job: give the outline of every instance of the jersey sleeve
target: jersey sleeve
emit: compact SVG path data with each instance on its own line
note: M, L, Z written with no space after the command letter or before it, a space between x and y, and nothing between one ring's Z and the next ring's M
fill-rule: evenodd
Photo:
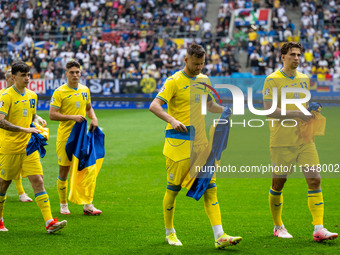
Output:
M156 98L158 98L165 102L166 103L168 103L175 94L176 92L176 84L173 78L171 77L169 77L165 82L159 93L157 94Z
M6 117L10 109L11 103L11 96L10 98L9 94L5 93L0 96L0 114L4 114Z
M274 79L272 78L266 78L266 80L265 80L262 92L263 96L263 101L272 101L273 95L273 87L275 87Z
M87 93L88 95L87 100L87 104L86 102L87 106L89 104L91 104L91 97L89 88L87 88Z
M54 91L53 96L52 94L50 106L53 107L60 109L61 107L62 100L61 99L61 94L59 90L55 90L57 91Z

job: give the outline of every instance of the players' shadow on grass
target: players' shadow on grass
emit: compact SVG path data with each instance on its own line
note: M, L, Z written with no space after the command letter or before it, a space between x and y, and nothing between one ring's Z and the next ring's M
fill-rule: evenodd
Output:
M329 240L320 242L316 242L312 240L308 242L310 243L309 244L314 246L315 247L332 247L339 246L339 242L335 239L336 240Z
M222 252L227 252L230 254L239 254L244 253L242 250L242 243L240 247L240 244L236 246L230 246L225 249L215 249L213 245L208 245L210 246L202 247L200 244L200 247L194 246L194 244L183 244L183 246L175 247L177 246L170 246L167 242L163 241L165 242L156 242L150 245L154 248L153 253L156 254L210 254L219 254Z

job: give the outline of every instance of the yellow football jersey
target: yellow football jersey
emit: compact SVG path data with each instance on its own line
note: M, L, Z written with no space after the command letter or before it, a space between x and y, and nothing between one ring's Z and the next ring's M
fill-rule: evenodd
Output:
M168 113L177 120L187 126L191 125L195 127L195 136L194 145L198 145L207 144L207 141L205 127L205 116L201 114L202 102L201 104L202 94L206 94L207 98L210 93L210 89L203 84L211 85L209 78L205 75L201 74L193 78L187 76L183 70L181 70L168 78L162 88L156 97L168 104ZM164 147L163 154L175 161L183 160L190 157L190 151L192 144L189 140L185 141L180 139L174 139L166 138ZM168 122L166 130L172 129L172 127Z
M295 77L288 77L283 71L279 69L273 73L268 76L265 81L262 93L263 93L263 101L272 101L273 95L273 88L276 87L277 89L278 103L277 107L281 108L281 89L286 87L293 88L299 88L310 89L310 84L308 76L299 72L298 71ZM299 119L295 119L298 121L298 125L294 127L285 127L281 125L281 121L269 121L270 135L270 147L297 146L306 143L299 135ZM300 93L287 93L286 98L289 99L293 99L304 98L306 94ZM300 110L293 104L287 104L286 109L289 110ZM294 126L296 122L290 121L285 121L283 125L290 126ZM302 105L306 108L306 102ZM273 118L269 118L269 120L273 120Z
M5 90L0 97L0 113L4 114L6 115L5 119L14 125L26 128L29 128L33 120L33 116L36 112L37 96L32 90L26 89L24 94L20 94L14 86L13 86ZM0 146L0 154L16 154L25 153L28 142L32 134L21 132L15 132L3 130L1 136L3 137Z
M3 133L4 130L0 128L0 147L1 145L1 140L2 140L4 135L3 135L2 131ZM5 90L5 88L4 88L0 90L0 97L2 94Z
M78 84L78 88L74 89L70 87L66 84L64 84L54 91L51 100L50 106L59 109L60 114L69 115L79 115L86 116L86 108L88 104L91 104L90 93L89 88L83 85ZM57 141L67 141L73 127L76 121L70 120L68 121L60 121L57 136Z

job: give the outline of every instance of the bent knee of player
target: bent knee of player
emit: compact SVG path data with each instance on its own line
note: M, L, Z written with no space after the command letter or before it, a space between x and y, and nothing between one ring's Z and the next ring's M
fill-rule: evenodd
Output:
M8 188L12 181L11 180L7 181L1 178L0 179L0 193L2 194L6 194Z
M41 175L30 175L32 176L28 176L28 178L30 182L35 193L37 193L45 191L44 186L43 180L43 176Z
M321 181L321 177L319 176L320 177L312 178L306 178L307 184L308 184L308 188L311 189L315 190L316 189L320 189L321 185L320 187Z
M59 177L62 179L67 179L69 173L70 167L71 166L63 166L59 165Z
M280 176L281 175L276 175L276 177L273 177L272 182L272 189L277 190L275 191L280 191L282 190L287 179L288 178L284 175Z

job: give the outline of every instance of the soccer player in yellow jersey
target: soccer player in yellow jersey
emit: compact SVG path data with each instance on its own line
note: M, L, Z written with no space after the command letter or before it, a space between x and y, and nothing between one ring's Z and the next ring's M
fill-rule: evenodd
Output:
M0 231L8 231L5 227L3 221L3 214L7 190L12 180L22 177L28 177L35 193L35 200L42 213L46 226L47 232L52 233L58 231L66 225L68 221L63 221L59 222L57 219L53 219L50 208L49 197L45 190L43 180L43 172L39 157L38 151L26 156L26 148L32 134L41 132L35 128L30 128L30 125L35 117L36 112L37 96L33 91L26 89L30 78L30 68L23 62L17 62L12 65L12 76L15 83L12 87L8 88L0 97L0 127L6 131L2 132L3 138L0 149Z
M67 202L67 179L72 161L69 161L65 150L67 141L75 122L81 122L86 120L86 115L91 119L90 130L93 132L98 125L98 121L94 111L91 105L90 92L86 86L79 84L80 74L80 65L78 62L71 60L66 65L66 75L68 83L63 85L56 89L51 98L50 111L49 115L51 120L59 121L59 125L57 137L57 152L59 168L59 175L57 181L57 185L60 201L60 214L70 214ZM101 211L93 206L93 204L85 204L83 211L85 215L100 215Z
M17 180L13 180L17 190L18 196L19 194L19 201L22 202L30 202L34 201L25 193L22 183L22 178L21 178ZM5 88L0 90L0 97L5 90L10 87L14 84L14 79L13 81L11 70L8 70L5 75L6 83L6 89ZM38 122L42 124L41 125L45 126L46 125L46 121L36 114L35 117L34 122ZM0 138L1 140L2 136L1 134L2 130L0 128ZM1 141L0 140L0 145L1 145Z
M209 83L207 76L201 74L205 60L205 51L203 47L194 43L188 47L185 59L185 65L184 69L176 73L168 78L157 96L150 105L150 110L158 117L168 123L166 129L178 131L184 134L188 132L188 126L195 125L195 136L192 154L190 154L191 142L183 140L166 138L163 153L166 157L167 181L167 187L163 202L163 209L166 232L166 240L170 245L181 246L183 245L177 237L173 222L176 201L176 197L182 187L190 188L193 178L190 174L190 158L193 153L197 155L206 148L208 141L206 140L204 118L200 113L201 109L201 98L199 94L192 99L190 91L194 91L199 80L204 80ZM241 241L242 237L233 237L224 233L221 220L220 208L217 199L216 177L212 179L204 195L204 200L205 210L209 218L214 233L215 245L216 248L222 249L230 245L234 245ZM219 113L223 113L223 107L216 104L208 97L207 108L210 112ZM162 109L162 104L167 104L168 108L168 113ZM199 108L199 116L192 113ZM192 100L195 103L191 104Z
M264 110L271 109L273 96L273 88L277 88L278 98L278 106L274 112L267 117L279 120L287 119L287 123L283 126L280 121L270 121L270 149L271 161L274 168L272 183L269 194L269 204L274 224L273 235L282 238L294 238L286 229L281 218L283 203L283 199L282 190L287 178L287 169L292 169L296 162L301 168L305 176L308 186L308 206L312 215L314 228L313 237L314 241L332 240L336 238L338 234L330 232L323 227L324 202L320 182L321 178L316 169L319 162L318 154L313 140L305 141L299 134L299 127L302 122L308 122L314 116L310 115L306 115L294 105L288 103L286 115L282 115L281 110L281 89L286 87L291 88L303 88L309 90L310 84L307 76L296 71L299 65L302 52L302 47L300 43L293 42L283 43L281 50L281 58L283 63L283 67L268 76L265 81L263 89ZM300 93L287 93L286 98L305 98L304 94ZM291 120L289 125L289 119L293 119L298 123L294 128L293 120ZM304 104L306 110L308 105Z

